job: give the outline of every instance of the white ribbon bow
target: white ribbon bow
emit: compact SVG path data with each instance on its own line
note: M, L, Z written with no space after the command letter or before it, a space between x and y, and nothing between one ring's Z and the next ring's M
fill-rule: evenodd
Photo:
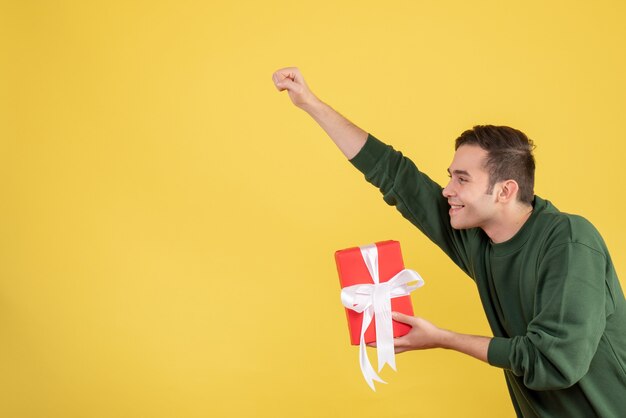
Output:
M363 313L363 317L360 338L359 358L361 370L368 385L375 391L374 380L381 383L385 383L374 370L367 355L364 335L375 313L376 340L378 359L378 373L387 363L396 371L391 310L391 299L408 295L414 290L422 286L424 282L420 275L413 270L405 269L401 271L388 281L383 283L379 283L378 252L375 244L359 247L374 284L359 284L343 288L341 292L342 305L358 313ZM417 282L409 286L410 282Z

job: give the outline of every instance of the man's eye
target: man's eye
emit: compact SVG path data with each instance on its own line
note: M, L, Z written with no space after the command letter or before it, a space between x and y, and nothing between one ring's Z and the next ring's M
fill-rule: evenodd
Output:
M463 178L459 178L459 182L462 183L466 182L467 180Z

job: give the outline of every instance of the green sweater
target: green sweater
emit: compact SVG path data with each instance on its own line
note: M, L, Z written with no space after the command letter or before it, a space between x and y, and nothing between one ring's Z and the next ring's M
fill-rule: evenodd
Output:
M491 365L503 368L513 404L519 417L626 417L626 301L606 246L597 230L584 218L559 212L551 203L536 196L532 215L515 236L506 242L494 244L480 228L456 230L450 226L448 201L442 196L442 188L419 170L409 159L370 135L362 150L350 162L363 173L368 181L380 189L386 202L394 206L452 259L476 283L485 312L494 335L488 350L488 360Z

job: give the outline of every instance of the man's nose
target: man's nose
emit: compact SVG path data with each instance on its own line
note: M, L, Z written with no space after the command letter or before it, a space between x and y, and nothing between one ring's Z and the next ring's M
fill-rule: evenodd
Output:
M442 193L445 198L448 198L454 195L451 185L451 181L450 181L442 191Z

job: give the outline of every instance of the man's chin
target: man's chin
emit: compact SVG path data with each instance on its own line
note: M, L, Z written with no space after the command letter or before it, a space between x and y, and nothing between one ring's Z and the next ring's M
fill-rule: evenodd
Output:
M451 220L450 223L451 227L456 230L461 230L473 228L473 226L464 225L464 224L457 222L455 222Z

